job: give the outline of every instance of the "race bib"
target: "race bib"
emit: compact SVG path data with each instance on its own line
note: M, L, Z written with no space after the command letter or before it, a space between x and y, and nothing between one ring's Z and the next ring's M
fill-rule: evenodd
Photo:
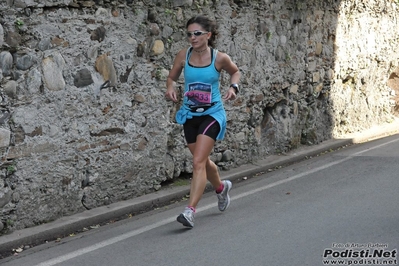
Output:
M188 85L188 91L183 95L188 98L187 99L187 103L190 105L195 106L199 106L209 104L212 102L211 95L212 97L212 87L210 84L200 83L192 83Z

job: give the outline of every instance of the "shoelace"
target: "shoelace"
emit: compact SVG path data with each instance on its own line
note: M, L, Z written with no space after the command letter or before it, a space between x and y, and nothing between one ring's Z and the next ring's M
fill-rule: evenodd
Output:
M220 194L217 194L218 199L221 200L225 201L226 200L224 196L223 197L222 193L218 193Z
M193 210L189 209L185 209L184 213L190 215L191 215L195 212Z

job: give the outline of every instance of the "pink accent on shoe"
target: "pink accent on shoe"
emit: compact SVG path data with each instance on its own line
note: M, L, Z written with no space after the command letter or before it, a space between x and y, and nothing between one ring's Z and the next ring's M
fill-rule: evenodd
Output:
M216 193L218 194L222 192L224 188L224 184L222 181L221 184L219 187L219 188L216 189Z
M194 207L190 206L187 207L190 208L195 214L196 210Z

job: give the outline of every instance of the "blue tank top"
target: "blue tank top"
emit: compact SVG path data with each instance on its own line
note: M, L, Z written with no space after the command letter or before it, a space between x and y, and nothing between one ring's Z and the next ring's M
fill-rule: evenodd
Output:
M217 51L211 48L211 63L209 66L201 67L194 67L189 64L189 60L192 50L191 46L187 51L184 70L185 86L183 104L176 114L176 121L180 124L184 124L188 118L189 120L195 116L211 115L219 124L221 129L216 139L221 141L224 137L227 123L227 119L222 100L219 85L220 87L219 81L220 73L215 66ZM192 112L189 106L196 106L209 104L212 103L212 107L201 113L196 112Z
M192 106L197 106L209 104L219 102L221 101L220 84L219 85L220 72L216 70L215 63L217 52L218 51L211 48L211 64L207 66L203 67L196 67L189 64L189 60L192 52L192 46L187 51L184 70L185 87L184 94L184 104Z

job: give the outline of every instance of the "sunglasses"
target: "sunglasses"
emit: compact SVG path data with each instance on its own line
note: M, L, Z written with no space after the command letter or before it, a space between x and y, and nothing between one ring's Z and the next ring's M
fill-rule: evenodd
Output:
M193 35L197 37L208 33L208 32L199 31L196 31L192 32L187 32L186 34L188 38L192 37Z

